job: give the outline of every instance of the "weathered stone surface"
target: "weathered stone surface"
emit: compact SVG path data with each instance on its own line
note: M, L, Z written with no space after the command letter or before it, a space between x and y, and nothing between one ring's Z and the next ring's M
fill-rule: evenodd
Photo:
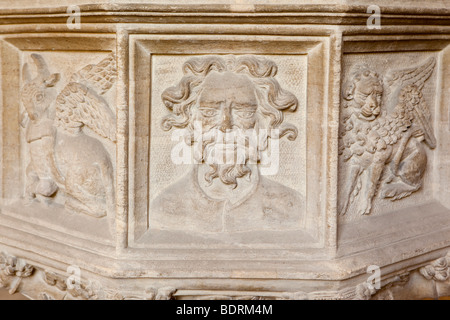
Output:
M450 163L449 121L450 47L450 1L378 1L376 8L367 0L281 1L187 0L169 4L165 1L118 0L24 1L19 4L0 0L0 285L12 294L19 292L33 299L404 299L438 298L449 295Z

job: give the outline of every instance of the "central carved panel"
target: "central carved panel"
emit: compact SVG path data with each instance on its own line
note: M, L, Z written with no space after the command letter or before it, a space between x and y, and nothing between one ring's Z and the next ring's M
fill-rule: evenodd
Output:
M176 164L193 164L182 178L163 189L151 203L150 228L170 230L184 230L196 232L229 232L263 230L297 230L302 228L304 198L299 192L287 186L270 179L270 175L276 175L279 169L279 138L285 137L293 142L298 136L298 129L285 121L285 113L296 112L299 104L296 96L281 86L276 77L278 69L274 61L259 57L247 55L243 56L207 56L188 59L182 66L184 74L177 85L163 90L162 99L169 112L161 122L163 130L175 132L174 136L183 138L171 151L171 160Z
M321 162L308 157L307 150L323 150L308 133L307 115L311 124L319 120L324 109L311 107L311 112L307 111L307 96L310 96L311 106L323 104L323 96L315 95L325 82L308 82L308 77L322 78L324 65L316 63L325 48L320 41L304 40L300 37L289 44L270 37L264 37L264 41L251 41L244 46L243 42L233 40L233 50L223 47L229 40L215 41L209 46L201 40L175 41L170 38L156 41L140 36L135 40L133 71L136 82L131 89L133 93L132 118L136 125L135 137L132 141L134 200L132 204L134 215L131 221L135 233L130 238L133 247L151 247L163 245L181 248L195 246L204 248L233 247L239 244L270 248L317 246L322 233L323 214L315 214L308 207L320 207L319 193L307 194L308 184L317 187L322 177L319 170L306 171L307 166L320 168Z

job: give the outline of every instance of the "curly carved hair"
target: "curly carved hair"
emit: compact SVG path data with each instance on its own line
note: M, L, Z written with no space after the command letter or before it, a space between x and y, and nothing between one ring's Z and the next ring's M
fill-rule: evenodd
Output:
M350 73L349 79L350 79L344 87L343 98L348 101L353 101L357 83L364 79L368 83L376 89L381 92L383 92L383 80L381 76L377 73L373 71L366 65L361 64L353 67Z
M165 105L172 113L165 117L162 122L163 129L167 131L173 128L184 128L192 126L191 119L191 109L197 102L202 85L207 75L214 71L219 73L230 72L247 75L254 83L261 113L269 118L269 129L280 129L280 137L287 135L289 140L294 140L297 136L297 130L295 126L287 124L282 124L284 118L282 113L288 111L292 112L296 110L298 106L298 100L292 93L286 90L282 89L278 81L274 78L277 73L278 69L276 65L273 61L266 59L260 59L250 55L242 56L216 56L198 57L192 58L185 62L182 68L184 76L176 86L168 88L162 93L162 99Z

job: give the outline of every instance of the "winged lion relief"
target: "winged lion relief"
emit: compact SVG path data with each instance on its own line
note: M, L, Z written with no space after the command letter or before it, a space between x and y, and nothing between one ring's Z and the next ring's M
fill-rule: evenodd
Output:
M342 186L343 190L338 209L341 215L347 214L350 204L356 202L358 214L367 215L371 213L373 201L378 192L381 198L400 200L419 190L422 186L427 164L427 156L426 147L433 149L437 146L432 123L432 116L423 93L424 85L433 74L436 64L436 58L430 58L419 66L407 69L388 72L386 76L380 75L366 65L355 65L350 75L349 82L345 89L339 143L339 153L345 174L345 179Z

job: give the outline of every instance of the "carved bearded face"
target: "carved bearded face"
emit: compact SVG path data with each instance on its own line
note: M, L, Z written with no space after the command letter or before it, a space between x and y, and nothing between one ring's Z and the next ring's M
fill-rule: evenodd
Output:
M202 142L201 151L197 158L199 162L204 162L210 165L211 170L205 177L210 183L215 177L219 177L223 183L235 186L236 180L250 173L250 169L246 165L250 156L249 144L246 135L250 130L256 129L258 104L253 83L247 76L228 72L222 73L213 72L206 77L196 107L192 109L193 115L192 120L201 123L202 133Z
M174 127L188 130L190 142L194 147L194 157L197 162L209 165L211 169L205 175L205 179L209 184L217 177L223 183L235 188L238 183L238 178L249 177L252 171L248 165L250 160L256 165L260 159L261 152L269 148L269 139L286 136L293 141L297 135L297 129L293 126L283 122L283 112L296 110L298 103L296 97L289 91L282 89L275 77L278 68L273 61L252 56L209 56L189 59L183 66L184 76L177 86L166 89L162 95L162 100L171 112L162 122L163 129L167 131ZM200 138L197 130L200 124Z
M349 100L353 99L353 107L357 109L358 117L363 120L370 121L375 120L380 115L383 91L383 87L378 75L375 73L368 70L365 70L355 78L355 80L351 88L348 96Z
M221 74L215 73L210 74L205 80L203 85L203 89L199 97L198 108L195 113L194 120L201 121L204 130L208 130L212 128L216 128L224 132L230 131L234 128L246 130L254 128L256 120L256 111L258 106L253 83L244 75L238 75L229 72Z

